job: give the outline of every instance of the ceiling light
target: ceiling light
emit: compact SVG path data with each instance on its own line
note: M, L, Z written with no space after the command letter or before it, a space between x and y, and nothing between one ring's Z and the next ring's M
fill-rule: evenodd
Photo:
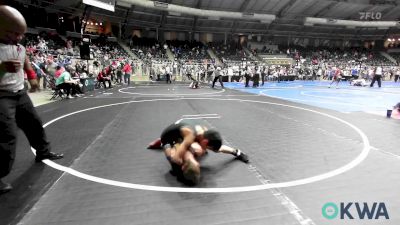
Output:
M112 2L107 3L102 1L94 0L83 0L82 2L85 4L100 8L110 11L114 12L115 10L115 0L114 3Z

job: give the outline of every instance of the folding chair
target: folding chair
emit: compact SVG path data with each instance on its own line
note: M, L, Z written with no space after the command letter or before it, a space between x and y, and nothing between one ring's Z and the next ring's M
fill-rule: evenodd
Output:
M48 78L48 84L49 86L52 90L53 91L52 96L50 99L51 100L56 100L57 98L64 99L65 97L65 95L62 89L58 88L55 84L55 79L53 78Z
M53 90L52 96L50 100L56 100L58 98L63 99L65 98L65 94L64 94L63 90L56 87L51 89Z
M45 75L45 82L46 82L48 87L50 87L53 91L52 96L50 99L50 100L54 100L58 98L64 99L65 98L65 94L64 93L61 89L57 87L55 83L56 81L54 77L49 75L42 70L39 66L32 62L32 65L37 68L40 69L43 75L44 77Z

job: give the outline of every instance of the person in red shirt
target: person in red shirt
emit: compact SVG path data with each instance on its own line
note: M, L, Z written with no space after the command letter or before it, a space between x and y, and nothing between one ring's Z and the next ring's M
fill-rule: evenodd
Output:
M339 83L341 79L341 73L342 73L339 67L338 66L334 72L333 79L332 77L332 82L330 84L329 89L333 83L336 82L336 88L338 88Z
M106 70L106 76L112 81L116 80L115 79L115 70L113 66L111 65L110 65L105 68Z
M109 76L107 76L107 69L105 68L101 71L100 71L97 77L97 79L99 83L103 83L105 89L106 87L107 89L106 82L108 82L109 86L109 88L112 88L111 80Z
M130 84L130 77L132 73L132 68L129 62L127 61L124 66L122 70L124 74L124 82L128 84L129 86Z
M56 79L65 71L65 68L60 66L57 66L56 69L54 76Z

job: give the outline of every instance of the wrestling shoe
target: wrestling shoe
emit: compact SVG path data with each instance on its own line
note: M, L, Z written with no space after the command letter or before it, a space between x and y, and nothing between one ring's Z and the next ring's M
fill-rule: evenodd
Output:
M147 149L162 149L162 145L161 140L159 137L158 139L152 142L148 145Z
M55 160L63 158L63 154L56 153L52 152L47 152L49 153L41 154L37 154L35 158L35 162L40 162L45 159L54 160Z
M241 150L237 149L236 150L235 155L237 160L239 160L245 163L248 163L249 161L249 156L248 158L247 154L243 153Z
M0 194L6 193L12 190L12 186L8 183L3 182L0 178Z

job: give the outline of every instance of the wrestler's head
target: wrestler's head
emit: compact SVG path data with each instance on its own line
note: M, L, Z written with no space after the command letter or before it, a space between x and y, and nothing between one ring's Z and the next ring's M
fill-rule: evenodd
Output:
M204 135L204 140L206 140L206 148L216 152L219 150L222 144L222 140L221 136L218 131L211 129L206 131L205 130L203 137Z
M200 176L201 178L200 171L200 164L192 159L188 159L184 164L182 168L183 169L182 174L183 172L183 176L188 185L197 185L200 181Z

